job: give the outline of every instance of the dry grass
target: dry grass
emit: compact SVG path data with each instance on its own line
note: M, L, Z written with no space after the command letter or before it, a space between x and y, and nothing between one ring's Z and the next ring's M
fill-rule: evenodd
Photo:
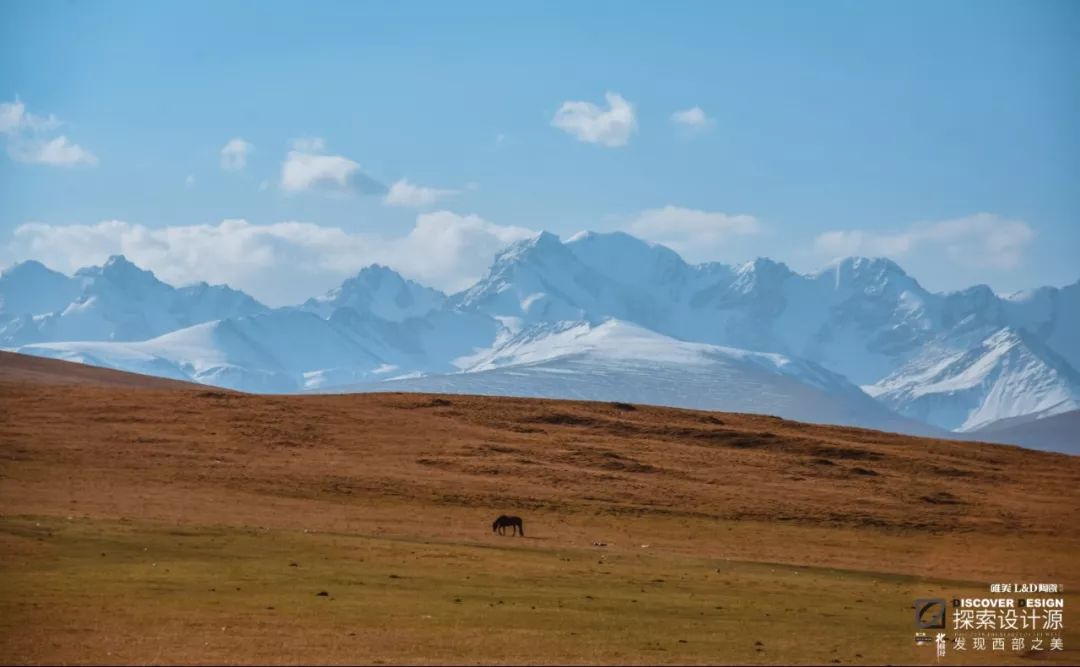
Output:
M4 354L0 369L0 661L15 662L511 662L905 663L930 661L929 651L912 646L911 603L915 597L985 591L986 581L1057 581L1074 588L1080 537L1075 521L1080 466L1075 458L999 446L918 439L856 429L813 426L766 417L591 403L410 395L264 397L105 376L80 368L79 383L68 382L68 365L49 361L28 374L19 358ZM504 510L524 516L528 538L493 537L489 521ZM1053 657L1076 662L1073 651Z

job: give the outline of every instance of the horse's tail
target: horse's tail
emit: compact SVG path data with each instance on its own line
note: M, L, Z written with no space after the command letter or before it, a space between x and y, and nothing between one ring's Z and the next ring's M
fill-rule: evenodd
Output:
M497 519L492 523L492 528L493 532L497 532L499 524L499 520Z
M524 532L523 521L519 521L518 525L519 531L521 536L524 536Z

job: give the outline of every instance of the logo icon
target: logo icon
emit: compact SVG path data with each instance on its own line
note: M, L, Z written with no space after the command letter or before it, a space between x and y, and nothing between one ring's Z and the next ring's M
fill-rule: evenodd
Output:
M917 629L944 629L946 616L946 603L944 599L916 599L914 607L915 609L915 624Z

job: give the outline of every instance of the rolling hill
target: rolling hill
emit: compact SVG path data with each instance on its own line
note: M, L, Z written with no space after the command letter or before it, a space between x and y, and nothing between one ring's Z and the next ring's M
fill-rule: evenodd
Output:
M55 361L0 354L0 569L0 658L7 662L200 662L486 662L695 663L704 662L905 664L930 661L930 650L896 638L910 633L912 599L984 594L993 580L1054 581L1074 589L1080 538L1075 520L1080 464L1075 457L982 443L916 438L856 428L813 425L771 417L614 403L414 394L266 396L234 393ZM526 537L493 536L490 522L500 512L524 517ZM1066 664L1077 658L1071 648L1044 658ZM1029 659L1010 653L999 658L1010 663ZM1078 638L1067 628L1066 648Z

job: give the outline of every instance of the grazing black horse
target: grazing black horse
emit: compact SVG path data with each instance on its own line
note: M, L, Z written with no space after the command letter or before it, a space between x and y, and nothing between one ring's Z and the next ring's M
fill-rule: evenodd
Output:
M505 534L506 527L512 527L514 531L513 534L524 536L523 522L520 517L514 516L500 515L494 522L492 526L494 532L501 534Z

